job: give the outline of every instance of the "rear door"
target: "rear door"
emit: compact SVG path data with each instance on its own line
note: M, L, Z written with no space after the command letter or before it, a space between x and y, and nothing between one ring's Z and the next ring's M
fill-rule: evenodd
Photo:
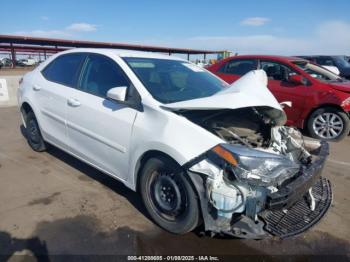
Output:
M72 53L59 56L46 66L36 78L32 87L34 92L33 93L36 105L40 112L37 117L45 140L46 140L62 148L67 148L66 127L65 123L67 104L67 100L77 83L78 76L80 68L85 57L85 54L81 53Z
M130 81L126 75L116 62L110 58L106 56L98 54L89 54L83 67L78 86L67 100L68 105L67 118L67 132L71 152L93 165L114 176L124 180L128 170L129 145L133 124L137 114L136 110L114 100L107 99L107 91L112 88L116 87L127 86L129 91L132 86Z
M257 69L257 60L255 59L233 59L229 61L228 61L221 66L216 73L217 75L228 83L231 84L242 76L250 71Z

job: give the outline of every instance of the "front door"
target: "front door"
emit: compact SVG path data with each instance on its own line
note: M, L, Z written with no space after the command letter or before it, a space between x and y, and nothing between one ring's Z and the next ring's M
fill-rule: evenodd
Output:
M68 105L67 116L67 131L69 143L72 152L89 163L122 180L125 180L128 169L128 161L130 140L133 124L137 114L136 110L116 101L110 100L106 97L108 90L115 87L126 86L130 88L131 83L125 74L115 61L105 56L98 54L89 54L87 59L83 67L78 86L74 93L67 101Z
M269 89L280 103L285 102L291 102L291 107L287 106L283 108L286 113L288 118L287 123L289 125L297 125L298 122L303 111L306 106L308 99L312 99L312 91L310 87L306 85L302 84L291 83L288 79L289 76L295 74L299 74L288 66L278 62L265 60L260 60L260 68L266 72L268 79L268 87Z

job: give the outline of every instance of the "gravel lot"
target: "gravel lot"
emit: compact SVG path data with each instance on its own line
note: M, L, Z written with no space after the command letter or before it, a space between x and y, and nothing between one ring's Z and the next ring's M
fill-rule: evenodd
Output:
M280 255L298 255L298 259L310 255L347 255L336 260L349 258L350 250L350 207L349 202L350 174L350 137L339 143L331 143L331 152L323 174L330 179L333 185L334 199L330 211L320 223L303 235L284 240L272 239L258 241L204 236L199 231L180 236L170 234L156 227L148 217L142 205L140 197L120 183L55 148L43 153L36 153L29 148L21 132L20 123L20 116L17 108L10 108L0 108L0 253L5 259L14 254L47 254L53 257L58 254L190 254L201 254L222 255L227 254L250 255L254 254L263 255L273 260Z

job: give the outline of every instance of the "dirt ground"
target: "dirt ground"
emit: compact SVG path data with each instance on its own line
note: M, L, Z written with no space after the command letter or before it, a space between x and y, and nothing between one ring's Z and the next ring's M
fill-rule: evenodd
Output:
M1 68L0 71L0 76L5 75L7 76L12 75L22 75L34 69L36 67L29 66L31 67L16 67L15 69L9 68Z
M181 236L169 234L156 226L148 217L142 205L139 195L128 189L122 184L77 160L58 149L54 148L44 153L36 153L29 148L21 132L20 123L20 116L17 108L0 108L0 255L6 259L15 254L47 255L52 258L61 254L98 255L134 254L173 255L185 254L192 255L202 254L211 255L255 255L264 256L265 261L278 259L283 254L302 261L310 255L344 255L332 260L336 261L349 259L350 249L350 207L349 202L350 174L350 137L339 143L331 143L331 152L323 174L332 181L334 196L333 204L325 218L308 232L302 235L283 240L277 239L257 240L244 240L221 237L212 238L197 231Z

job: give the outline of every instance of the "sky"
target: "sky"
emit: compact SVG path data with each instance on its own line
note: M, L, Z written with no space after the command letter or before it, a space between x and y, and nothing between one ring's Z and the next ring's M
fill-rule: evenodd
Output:
M105 41L190 48L197 48L213 50L226 50L241 54L270 54L293 55L322 54L345 54L350 55L350 0L335 0L331 1L315 0L275 0L215 1L211 0L191 1L176 0L172 1L144 0L123 1L91 0L61 0L57 1L21 0L16 1L1 1L1 13L0 34L9 34L82 40Z

